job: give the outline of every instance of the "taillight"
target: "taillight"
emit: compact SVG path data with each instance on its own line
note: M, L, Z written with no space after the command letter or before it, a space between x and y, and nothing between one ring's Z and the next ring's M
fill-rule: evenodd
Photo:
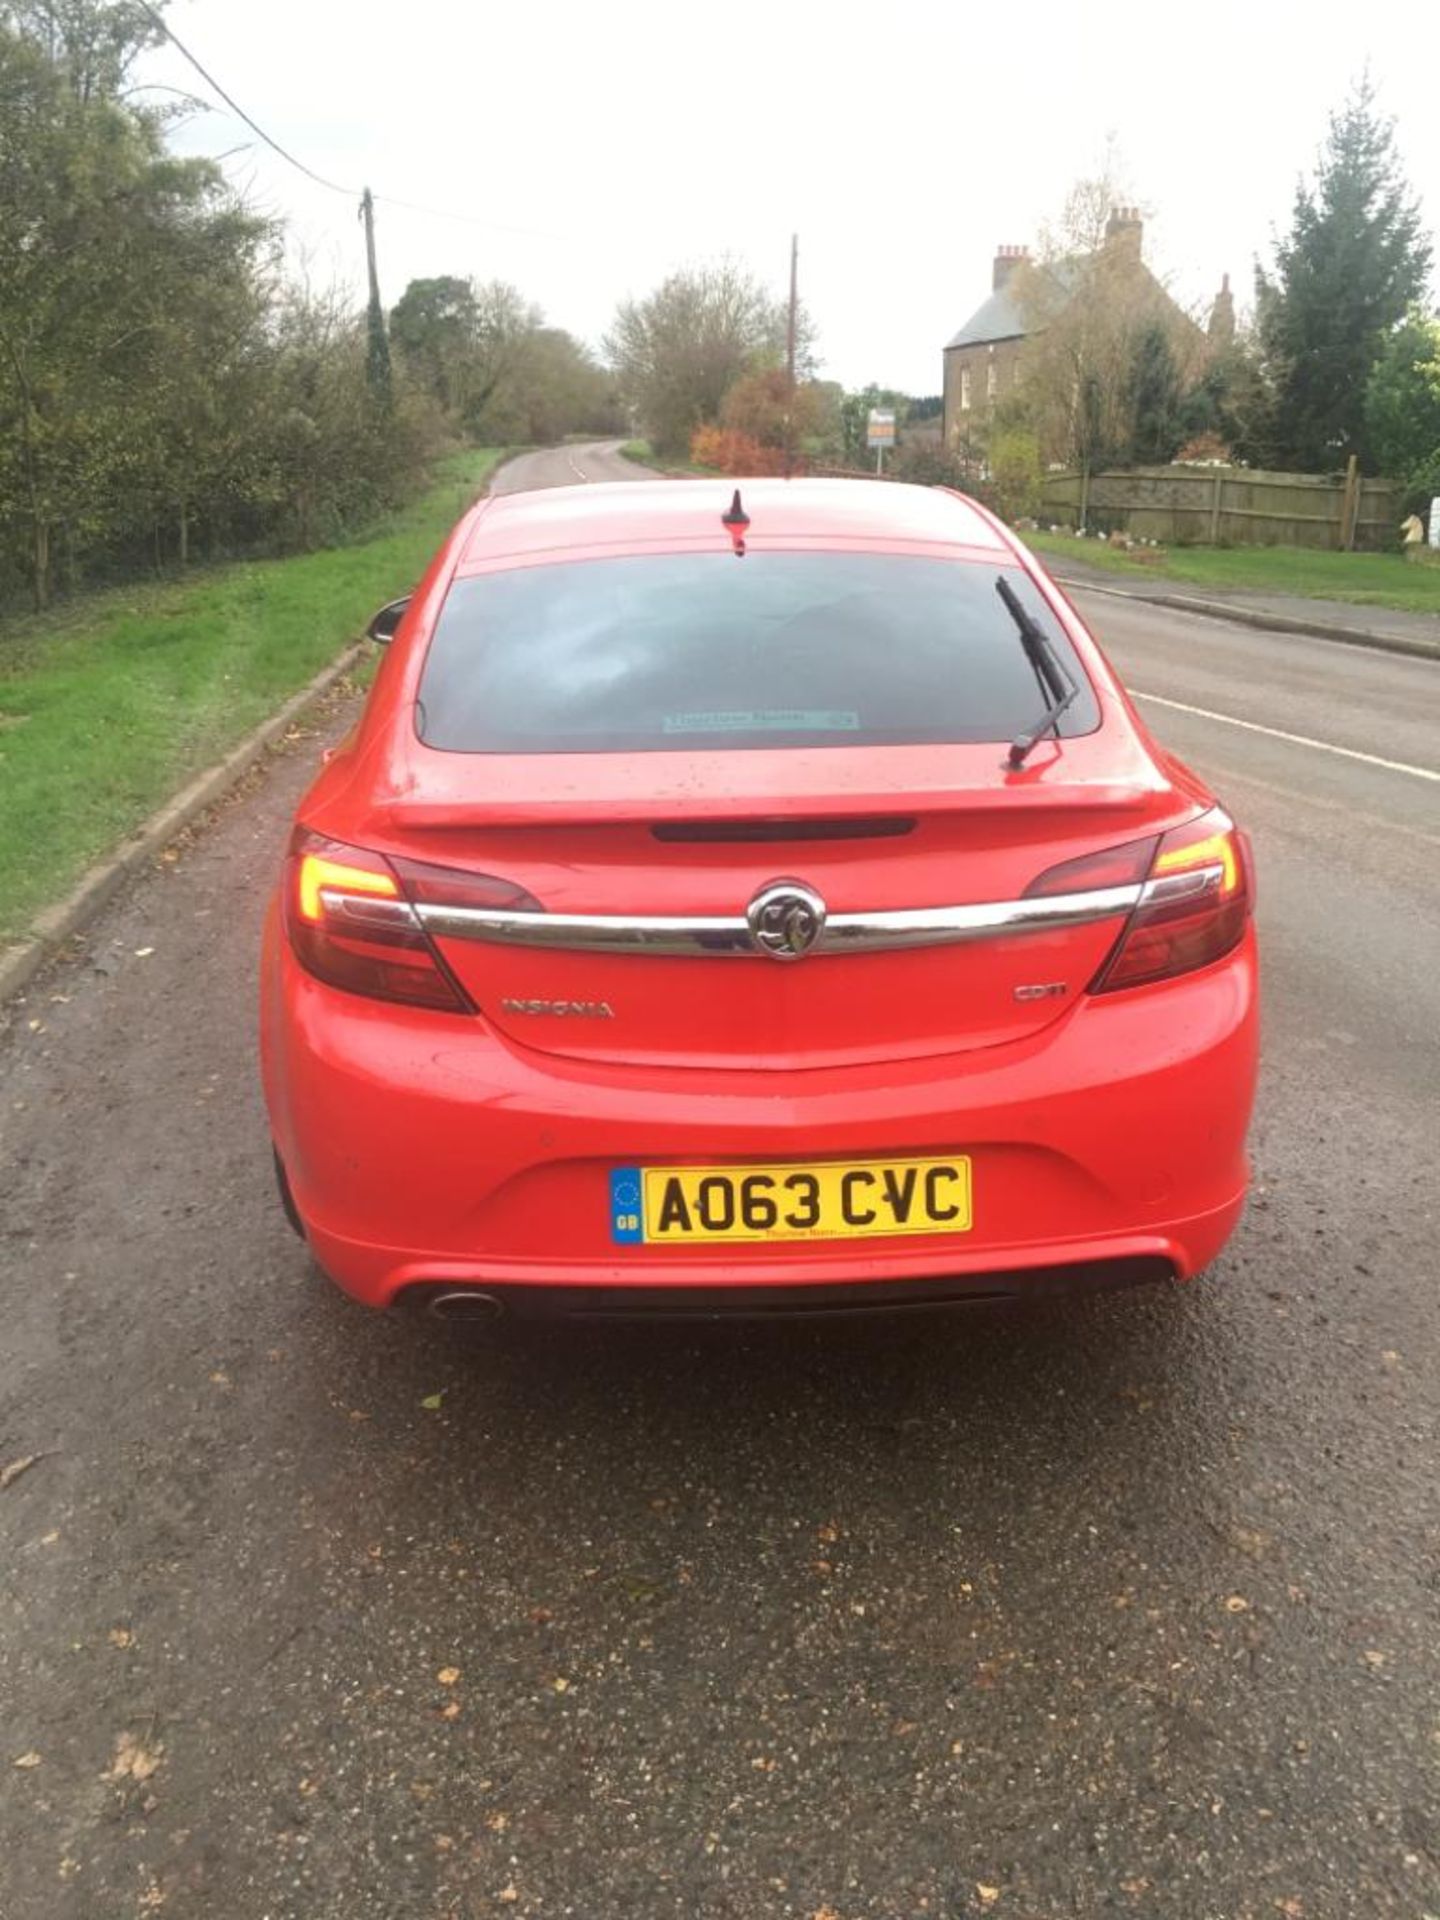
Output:
M1091 992L1106 992L1174 977L1212 963L1231 951L1241 940L1254 903L1253 870L1246 838L1222 810L1216 807L1192 822L1162 835L1139 901L1114 952L1092 984Z
M1150 870L1157 845L1156 837L1152 836L1079 856L1045 870L1025 888L1024 898L1047 897L1106 890L1119 887L1134 887L1142 882Z
M301 827L293 835L284 895L286 927L295 955L308 971L326 983L352 993L436 1009L466 1012L475 1010L444 967L404 895L394 870L381 855L339 843Z

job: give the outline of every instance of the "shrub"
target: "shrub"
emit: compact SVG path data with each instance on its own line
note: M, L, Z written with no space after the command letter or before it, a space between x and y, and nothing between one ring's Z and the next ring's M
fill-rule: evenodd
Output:
M733 428L705 425L696 429L691 438L690 455L692 462L731 476L767 476L783 474L785 470L785 454L782 448L763 445L752 436Z
M932 435L901 443L887 464L886 471L895 479L919 485L946 486L965 492L974 492L978 482L978 470L958 453L947 448Z
M989 455L991 494L996 511L1008 522L1037 515L1041 504L1043 477L1037 438L1032 432L1018 429L996 435L991 445Z

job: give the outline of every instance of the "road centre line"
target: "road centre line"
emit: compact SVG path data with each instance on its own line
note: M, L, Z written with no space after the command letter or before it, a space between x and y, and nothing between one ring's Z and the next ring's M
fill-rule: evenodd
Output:
M1431 782L1440 782L1440 770L1416 766L1268 726L1232 715L1214 711L1132 688L1134 698L1197 717L1236 727L1247 731Z

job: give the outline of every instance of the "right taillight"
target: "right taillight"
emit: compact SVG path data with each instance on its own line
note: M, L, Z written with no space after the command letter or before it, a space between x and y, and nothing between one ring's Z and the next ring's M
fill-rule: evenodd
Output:
M1231 951L1241 940L1254 903L1253 863L1245 836L1221 809L1216 807L1192 822L1162 835L1139 901L1116 948L1090 988L1091 992L1107 992L1175 977L1212 963Z

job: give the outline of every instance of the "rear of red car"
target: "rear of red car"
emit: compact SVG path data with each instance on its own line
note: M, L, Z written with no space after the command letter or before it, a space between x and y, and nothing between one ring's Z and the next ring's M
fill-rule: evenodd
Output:
M412 603L357 733L306 796L267 935L263 1009L265 1079L278 1155L311 1247L342 1286L377 1305L411 1293L471 1306L609 1311L893 1302L1195 1273L1219 1251L1241 1208L1256 1045L1252 880L1245 841L1195 778L1154 750L1075 615L986 515L952 495L855 483L752 483L728 523L729 494L710 484L573 489L488 503L460 527Z

